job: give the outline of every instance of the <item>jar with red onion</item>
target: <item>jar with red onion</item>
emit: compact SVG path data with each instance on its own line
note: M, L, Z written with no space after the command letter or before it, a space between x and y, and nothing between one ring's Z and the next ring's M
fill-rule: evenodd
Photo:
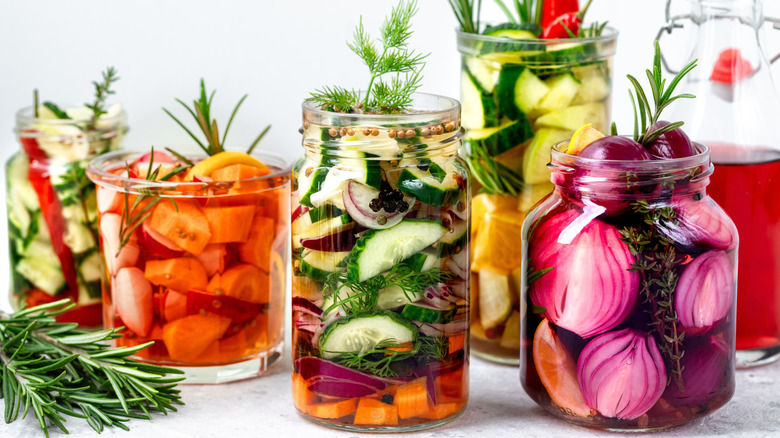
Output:
M521 380L525 391L539 404L558 417L582 426L614 430L655 430L679 425L718 409L732 397L734 388L736 277L738 237L734 223L705 192L713 168L708 147L691 142L676 128L645 148L627 137L610 136L599 139L577 155L569 154L569 142L553 147L551 165L554 193L535 207L524 222L523 322L521 326ZM664 155L657 151L665 140L675 149L682 145L689 151Z

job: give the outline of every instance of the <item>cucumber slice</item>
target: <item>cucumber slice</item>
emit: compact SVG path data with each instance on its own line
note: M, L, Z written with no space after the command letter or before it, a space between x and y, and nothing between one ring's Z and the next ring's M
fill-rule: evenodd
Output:
M353 228L355 224L347 213L334 217L320 220L316 222L311 222L311 216L307 214L302 214L291 224L293 249L301 248L301 238L314 238L333 234ZM320 208L329 207L326 204Z
M313 194L318 192L323 184L332 164L330 160L326 157L322 157L322 161L318 163L309 158L302 162L298 170L292 177L298 182L298 190L301 195L300 204L310 207L313 207L310 199Z
M605 100L611 95L611 88L609 76L604 69L604 64L596 64L572 69L573 74L582 84L572 102L574 105L592 102L600 102Z
M347 170L352 177L350 178L377 189L380 189L382 178L382 169L378 159L387 152L380 150L375 150L376 153L363 151L356 146L346 146L339 152L343 155L339 159L339 164L337 168ZM393 145L396 155L398 150L397 144L393 141ZM358 137L349 137L348 139L360 140ZM338 175L338 170L331 173ZM391 159L389 156L384 159Z
M446 308L437 308L419 303L414 303L408 304L402 310L401 315L409 320L418 321L430 324L444 324L450 322L455 317L457 310L455 306L451 305Z
M477 80L464 70L461 80L461 99L462 107L461 121L464 128L469 129L474 129L495 126L498 124L499 120L497 107L492 95L483 94L477 85Z
M514 100L515 104L519 110L527 114L536 108L549 91L549 87L537 76L528 69L525 69L517 79L514 89Z
M378 311L373 313L359 315L349 318L341 318L326 327L320 338L320 351L323 359L331 359L343 353L366 353L382 342L391 342L396 344L411 343L416 341L419 332L415 325L393 313L385 311Z
M495 26L488 26L483 33L484 35L504 39L504 41L484 41L480 49L480 53L492 55L496 53L504 52L525 53L537 50L540 46L537 41L537 36L541 33L541 29L538 25L521 23L505 23ZM529 43L528 40L535 40Z
M412 269L418 272L425 272L436 266L440 259L436 250L427 248L422 251L413 255L406 259L403 263Z
M9 162L7 169L7 174L8 186L13 193L15 193L20 201L20 205L30 211L40 210L38 197L28 178L29 166L29 161L25 154L19 152L13 156Z
M527 70L524 66L514 65L506 65L500 70L498 81L498 92L497 94L499 109L502 115L512 120L517 120L525 113L519 109L515 103L516 82L521 74Z
M301 273L317 281L323 281L331 272L343 271L346 262L345 260L350 253L348 252L330 252L309 250L307 249L302 252L300 269Z
M317 222L321 220L327 219L343 215L344 211L333 205L327 204L310 210L306 213L309 217L309 224Z
M103 269L103 261L100 252L96 251L85 257L79 264L78 268L81 278L86 282L96 282L101 280Z
M451 230L446 233L441 239L439 247L439 257L448 257L461 251L465 247L467 239L467 221L459 221L452 225Z
M581 82L575 78L573 74L569 72L561 75L554 76L546 80L545 84L549 87L549 91L536 108L543 112L547 112L564 109L569 106L581 87Z
M608 117L606 104L598 102L571 106L561 110L551 112L539 117L536 121L537 126L543 126L564 129L573 132L586 124L591 123L595 129L604 132L606 123Z
M465 170L454 161L438 162L432 161L426 171L422 170L414 164L404 165L395 187L408 196L413 197L423 203L435 206L451 205L458 202L460 187L455 177L464 175Z
M65 279L59 264L52 264L48 257L43 259L34 257L22 257L15 266L15 270L23 277L36 287L49 295L54 296L65 286Z
M489 329L504 323L511 314L512 310L512 298L509 286L509 280L507 275L501 272L488 268L482 268L479 272L479 307L480 321L484 329Z
M419 300L422 298L422 293L408 293L398 286L391 286L391 287L380 290L378 296L376 308L379 309L388 310L397 308L401 306L409 304Z
M38 113L40 119L70 119L67 113L61 109L55 104L47 101L38 107Z
M470 143L471 147L479 147L485 149L492 155L498 155L521 144L533 136L533 130L529 121L524 116L521 120L513 121L508 121L498 127L492 128L478 129L470 130L463 139Z
M355 246L350 253L350 262L347 268L348 278L353 282L362 282L388 270L400 262L421 251L440 239L447 230L439 222L431 220L405 220L390 228L379 230L371 230L359 238Z
M464 70L468 71L471 77L475 80L475 84L480 91L485 94L491 94L494 90L497 82L500 69L493 63L487 62L478 57L466 57L464 60Z
M490 36L499 36L518 39L537 38L542 33L543 29L538 25L534 23L513 23L509 22L496 25L488 25L483 32L483 35Z
M571 131L552 128L542 128L537 130L536 134L531 142L526 149L524 157L523 170L523 178L526 184L536 184L549 182L550 178L550 171L546 166L550 159L550 151L553 145L565 140L571 136Z

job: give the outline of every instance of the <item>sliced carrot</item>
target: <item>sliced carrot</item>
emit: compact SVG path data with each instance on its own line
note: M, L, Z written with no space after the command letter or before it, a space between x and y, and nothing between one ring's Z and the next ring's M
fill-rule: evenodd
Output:
M274 223L272 219L257 215L252 220L248 238L244 242L238 245L238 249L239 259L245 263L249 263L261 269L266 272L270 272L270 254L275 236Z
M303 413L307 413L310 405L316 401L318 397L317 395L308 389L308 385L304 378L299 374L293 372L292 379L293 385L292 392L294 404L297 409Z
M209 243L245 242L248 238L255 210L254 205L243 205L239 206L204 207L203 212L209 224L211 235Z
M370 398L360 398L355 414L354 424L359 425L374 425L391 426L398 425L398 412L396 406L383 403L378 400Z
M357 406L357 398L350 399L336 402L334 402L313 404L309 406L308 414L318 418L333 419L344 417L355 413Z
M194 314L165 324L162 337L171 359L176 361L187 362L191 361L205 351L210 345L224 334L230 323L230 319L211 314L204 315Z
M190 257L182 257L160 260L149 260L146 264L144 274L145 278L155 285L160 285L172 289L176 291L185 292L189 290L201 290L207 286L208 278L205 270L198 260Z
M448 354L452 354L465 348L466 334L461 334L449 337L449 347Z
M428 404L427 377L422 377L405 384L399 386L394 398L394 404L397 408L398 417L402 419L407 419L424 415L429 411Z
M435 387L437 388L437 402L460 402L464 401L468 395L468 381L467 374L464 373L465 365L452 372L438 376L434 380Z
M186 201L178 200L174 203L163 200L157 204L152 215L150 224L151 228L167 237L181 248L195 255L199 255L212 237L208 221L198 207Z
M206 290L216 295L224 295L256 303L269 303L269 297L270 282L269 275L254 266L247 264L237 264L230 268L220 275L215 275L208 284Z
M440 403L436 405L431 404L426 414L419 416L423 418L435 420L443 419L451 416L461 411L465 403L457 402L450 402L448 403Z
M257 167L244 164L232 164L213 171L210 176L215 181L239 181L259 177L270 173L270 169L266 167L264 168Z
M403 343L389 346L384 348L386 350L397 352L405 352L413 350L415 345L413 342L405 342L407 343ZM388 354L393 354L391 353L385 353Z
M243 330L238 332L230 336L226 336L211 343L207 349L195 358L192 362L197 363L218 363L231 361L243 357L246 350L246 337Z

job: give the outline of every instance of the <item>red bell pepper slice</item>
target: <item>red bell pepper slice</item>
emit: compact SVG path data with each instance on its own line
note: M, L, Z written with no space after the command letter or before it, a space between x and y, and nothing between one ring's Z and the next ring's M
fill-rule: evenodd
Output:
M544 0L540 24L542 28L546 28L559 17L567 13L575 13L580 10L578 0Z
M710 79L711 81L729 84L737 83L753 74L754 70L749 61L742 57L741 51L736 48L727 48L720 53L718 59L715 64Z
M191 290L187 292L187 314L195 314L205 312L212 313L232 319L233 324L242 324L255 319L262 313L267 313L268 309L268 303L259 303L247 301L231 297L204 292Z
M585 15L591 4L592 0L589 0L583 9L564 12L559 14L550 22L546 25L542 24L543 29L542 36L543 39L564 39L579 35L581 25Z

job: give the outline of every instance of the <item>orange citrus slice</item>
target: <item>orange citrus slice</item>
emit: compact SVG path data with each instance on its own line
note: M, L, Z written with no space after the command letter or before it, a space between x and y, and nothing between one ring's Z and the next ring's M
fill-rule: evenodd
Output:
M590 124L586 124L579 129L573 134L566 152L573 155L577 155L595 140L605 137L605 135L596 129Z
M198 163L187 172L186 180L192 181L194 176L201 176L210 177L215 170L221 169L231 165L242 164L258 168L270 174L270 169L265 164L248 154L243 152L227 151L222 151Z
M541 381L551 398L559 407L576 415L584 417L589 415L591 410L585 403L580 390L577 379L577 368L576 363L551 327L547 319L543 319L536 330L533 341L533 358L536 369Z

